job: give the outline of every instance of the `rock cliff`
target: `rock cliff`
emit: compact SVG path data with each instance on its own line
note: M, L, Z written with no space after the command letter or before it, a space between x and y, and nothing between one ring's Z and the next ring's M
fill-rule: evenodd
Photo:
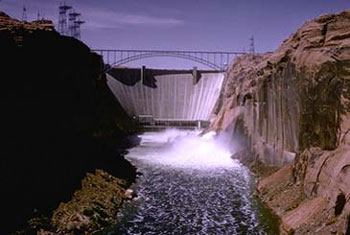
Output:
M210 127L213 130L224 130L232 132L241 139L246 148L237 155L245 153L252 158L269 165L282 166L289 164L261 182L258 188L263 199L282 219L282 231L300 234L329 234L333 233L344 234L349 223L350 201L350 12L346 11L338 14L325 15L307 22L284 42L275 52L258 55L246 55L236 59L229 71L221 99L216 108L215 116Z
M135 178L135 170L119 153L131 143L127 137L133 127L106 84L106 79L102 71L104 61L96 54L92 53L88 47L76 39L59 35L53 28L52 21L39 21L26 23L15 20L0 11L0 70L2 103L1 108L1 132L2 140L0 173L2 193L4 197L2 211L3 219L0 232L5 234L10 231L14 231L25 224L28 219L34 216L49 215L60 203L70 201L75 190L81 187L81 181L88 172L94 173L96 169L101 169L127 181L125 188ZM114 189L110 187L112 194Z

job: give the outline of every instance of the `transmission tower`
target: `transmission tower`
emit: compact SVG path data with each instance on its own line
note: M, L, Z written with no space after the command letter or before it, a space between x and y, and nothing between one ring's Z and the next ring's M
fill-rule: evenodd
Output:
M85 21L80 20L80 18L81 14L76 12L73 9L69 15L69 36L71 36L75 38L80 39L81 37L81 31L80 29L81 25L85 23Z
M69 14L69 31L68 35L74 37L75 37L77 29L77 24L76 26L75 22L77 19L81 14L76 12L73 9Z
M61 34L66 35L67 35L67 11L73 7L66 5L66 3L62 1L59 7L59 21L58 30Z
M255 42L254 37L253 35L250 39L250 44L249 53L253 55L255 55Z
M85 23L86 22L79 19L74 22L75 24L75 33L74 37L78 39L81 39L81 31L80 29L81 25Z
M27 10L25 6L23 6L22 19L22 21L27 22Z

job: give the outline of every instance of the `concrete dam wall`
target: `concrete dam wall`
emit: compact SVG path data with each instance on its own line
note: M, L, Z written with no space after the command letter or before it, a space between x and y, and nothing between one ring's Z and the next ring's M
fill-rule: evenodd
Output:
M116 68L107 73L107 83L116 97L130 117L142 115L151 115L156 119L202 120L209 120L212 111L215 104L218 99L224 78L224 73L212 71L182 70L170 70L138 69Z

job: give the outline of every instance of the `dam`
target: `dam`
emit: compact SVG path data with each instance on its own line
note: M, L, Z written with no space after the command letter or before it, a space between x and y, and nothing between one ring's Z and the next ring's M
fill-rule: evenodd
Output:
M131 68L114 68L108 71L107 76L107 83L110 88L121 105L128 115L132 117L145 126L166 126L183 127L187 128L191 127L208 127L212 111L218 99L224 79L224 73L219 71L211 70L199 70L195 67L191 70L176 70L154 69L147 69L143 66L141 69Z

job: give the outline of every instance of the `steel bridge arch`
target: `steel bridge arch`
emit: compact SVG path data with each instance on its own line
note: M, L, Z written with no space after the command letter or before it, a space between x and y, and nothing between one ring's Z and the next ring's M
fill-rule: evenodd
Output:
M92 50L105 58L105 64L107 61L108 69L116 66L120 66L131 62L148 58L157 57L169 57L185 59L199 63L217 71L221 71L225 70L232 58L232 56L242 55L246 53L240 52L217 52L195 51L162 51L140 50ZM123 53L128 54L124 59ZM117 58L117 53L122 58ZM112 53L112 59L109 58ZM216 59L218 55L220 59ZM210 60L210 56L213 57ZM112 60L112 63L109 62Z
M146 53L144 54L136 55L125 58L117 61L113 64L110 66L120 66L128 63L131 62L148 58L157 57L169 57L185 59L199 63L208 67L215 70L221 70L224 68L204 59L198 58L197 57L185 54L180 54L160 53Z

